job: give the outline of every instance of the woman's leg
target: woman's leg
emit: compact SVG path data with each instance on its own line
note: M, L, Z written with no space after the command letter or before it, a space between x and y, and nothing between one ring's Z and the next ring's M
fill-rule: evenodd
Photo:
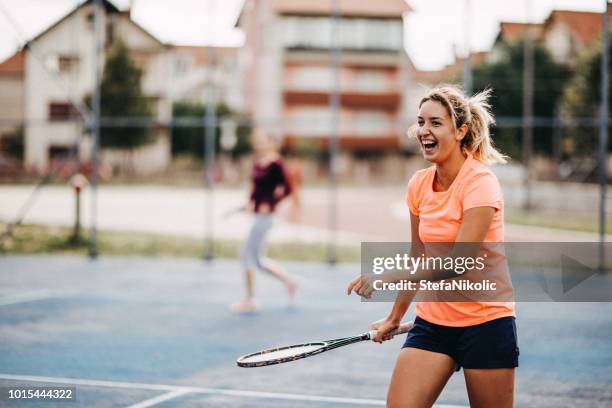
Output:
M471 406L476 408L493 406L501 408L508 408L513 406L515 374L515 369L518 365L519 349L515 319L511 317L502 317L467 329L459 340L463 353L461 363L464 368L464 375Z
M451 357L445 354L432 352L416 348L406 347L399 353L389 387L387 398L387 407L392 408L398 407L405 408L431 408L455 369L456 363Z
M261 227L261 223L256 215L246 240L241 251L241 260L243 268L245 272L245 284L246 288L245 297L241 302L232 304L230 307L233 312L248 312L256 310L256 305L254 301L254 279L255 267L257 264L257 245L259 238Z
M268 258L262 258L261 263L262 269L269 273L276 278L283 282L287 288L290 298L293 299L298 286L297 282L291 277L282 269L280 265Z
M498 408L513 408L514 396L515 368L500 368L498 369L464 369L464 374L471 408L495 407Z
M285 284L289 293L290 298L293 299L298 286L295 280L282 269L280 265L268 258L264 258L263 255L265 251L265 245L267 236L273 224L273 215L267 215L262 217L261 228L258 232L258 239L256 243L255 251L257 262L257 266L264 271L267 272Z
M251 300L255 299L254 298L254 271L252 268L248 267L245 270L246 292L246 299Z

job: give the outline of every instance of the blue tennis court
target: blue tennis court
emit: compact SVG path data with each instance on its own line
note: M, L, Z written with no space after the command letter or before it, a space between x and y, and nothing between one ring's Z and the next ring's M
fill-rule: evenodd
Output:
M301 288L296 306L289 306L282 285L265 275L258 275L256 283L261 310L252 315L235 315L228 311L228 304L242 297L242 275L237 261L215 261L212 265L193 259L103 258L95 262L72 256L1 257L0 270L0 386L75 386L77 400L70 407L226 406L239 407L340 407L384 405L386 388L401 339L382 344L361 343L297 362L256 369L237 368L235 360L238 356L267 347L351 335L367 330L368 323L384 316L389 306L385 303L365 303L344 294L345 285L359 270L359 265L330 266L310 263L285 263L286 268L300 277ZM517 406L534 407L589 406L611 406L612 398L612 306L608 303L523 303L517 306L521 358L517 376ZM455 374L439 399L439 407L468 406L462 373ZM8 406L37 406L33 403L11 401ZM45 407L63 405L47 401Z

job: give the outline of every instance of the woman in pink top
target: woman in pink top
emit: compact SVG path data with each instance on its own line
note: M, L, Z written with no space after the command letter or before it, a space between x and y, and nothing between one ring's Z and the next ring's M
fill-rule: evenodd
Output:
M468 98L461 89L451 86L442 86L432 90L420 101L416 133L425 159L434 165L416 173L409 182L406 197L411 216L412 244L417 247L431 243L482 242L503 243L503 197L499 183L486 164L505 162L505 157L494 148L488 128L494 122L487 102L490 90ZM408 334L403 348L398 357L389 388L387 404L391 407L429 407L433 405L452 373L462 367L471 407L513 407L515 368L519 365L514 302L417 302L415 325ZM417 291L403 291L397 298L388 316L372 324L372 328L378 330L376 341L388 340L387 333L397 328ZM348 291L367 297L372 292L371 284L360 276L349 283Z

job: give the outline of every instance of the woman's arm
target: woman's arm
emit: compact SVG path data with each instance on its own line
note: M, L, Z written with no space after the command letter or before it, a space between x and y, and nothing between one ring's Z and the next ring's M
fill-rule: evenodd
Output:
M418 291L400 291L393 305L391 312L389 313L389 317L399 325L399 323L404 316L417 292ZM419 227L420 221L418 216L410 212L411 226L411 257L421 252L423 245L419 235Z
M487 233L491 225L495 211L493 207L477 207L465 211L463 220L458 233L456 241L459 245L455 245L450 255L452 257L476 257L480 249L480 245L485 239ZM419 234L419 217L411 213L411 236L412 240L411 249L411 256L415 257L424 252L424 245L421 240ZM407 279L418 280L422 277L418 273L407 277L405 273L399 273L393 280ZM404 291L400 293L406 295L411 293L413 298L416 292ZM478 245L461 245L464 243L475 243ZM446 271L438 271L443 273ZM393 277L393 274L388 275ZM429 271L435 273L436 271Z
M456 242L463 243L463 242L482 243L485 239L486 235L489 230L492 223L495 212L495 208L491 207L477 207L466 210L464 213L462 222L459 231L457 235Z
M274 197L279 200L281 200L291 194L293 190L290 178L283 163L279 161L274 167L274 177L276 184L274 192Z
M370 328L378 331L373 341L380 342L390 339L387 334L399 326L417 291L400 291L388 315L384 318L371 324ZM411 213L411 238L412 242L411 249L411 254L416 254L421 251L422 245L419 235L419 217ZM358 295L361 291L365 286L369 286L369 283L364 281L360 275L349 283L347 290L348 295L353 291Z
M455 243L449 243L449 250L446 257L457 258L475 258L480 250L482 244L491 225L495 211L494 207L476 207L465 211L463 220L456 238ZM436 281L456 277L456 272L451 269L434 270L422 268L416 271L400 271L386 274L386 282L396 282L404 280L417 282L421 280ZM361 296L369 298L374 291L373 280L382 278L378 276L373 276L365 279L353 280L349 289ZM411 257L425 252L424 245L418 235L419 221L417 216L411 213L412 238ZM407 297L410 292L402 294Z

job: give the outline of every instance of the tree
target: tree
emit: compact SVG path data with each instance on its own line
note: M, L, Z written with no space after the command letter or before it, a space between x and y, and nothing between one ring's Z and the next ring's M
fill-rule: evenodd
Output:
M105 63L101 85L101 117L106 118L120 117L125 118L151 119L153 115L151 103L143 93L141 88L142 70L131 60L127 46L121 41L117 41L113 46L108 55ZM141 125L130 125L132 126L108 127L102 126L100 130L100 146L105 147L111 147L131 149L149 143L152 137L151 128ZM91 94L86 98L88 106L91 106Z
M514 44L501 43L502 58L498 61L490 63L485 62L475 67L473 72L474 90L482 90L489 87L494 91L491 102L494 115L498 121L507 118L521 119L523 112L523 51L524 43L520 41ZM549 52L537 43L534 47L534 117L554 119L562 93L563 88L569 77L569 70L565 67L554 62ZM493 139L502 152L515 159L520 159L522 148L522 129L519 121L516 127L498 127L493 130ZM543 155L550 155L552 151L552 127L535 127L534 132L534 151Z
M205 129L201 126L188 127L182 126L177 126L172 128L172 155L189 154L198 158L202 158L204 154L204 139ZM185 118L200 119L203 124L206 113L206 107L200 103L184 101L173 104L173 119ZM231 152L235 158L250 151L249 130L246 126L238 126L236 130L237 141ZM215 133L215 151L219 152L221 148L220 137L221 139L221 129L220 124L224 117L231 116L233 112L224 104L220 104L216 106L215 112L217 127Z
M580 118L585 119L599 119L601 102L601 82L602 42L598 41L581 55L578 61L576 69L563 95L562 104L562 114L571 120ZM566 134L570 143L566 144L569 150L564 153L573 153L592 154L597 146L598 126L596 122L590 125L583 124L577 127L570 127ZM609 49L612 53L612 34L609 34ZM612 106L608 112L608 117L612 116ZM612 83L612 78L609 78L608 89ZM612 69L612 63L608 67L608 73ZM612 151L612 146L608 145L609 151Z

